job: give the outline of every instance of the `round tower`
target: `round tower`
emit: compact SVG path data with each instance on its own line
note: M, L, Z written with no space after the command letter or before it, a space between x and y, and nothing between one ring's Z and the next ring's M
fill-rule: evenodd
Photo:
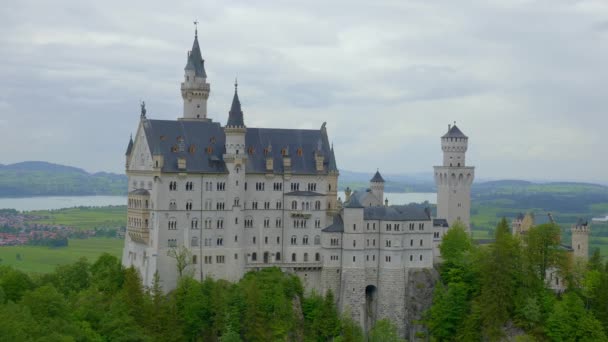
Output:
M192 49L187 55L187 63L184 69L184 80L181 84L181 92L184 103L183 108L183 120L207 120L207 102L210 91L210 85L206 82L207 76L198 40L197 29L195 29L195 36Z
M448 132L441 137L441 146L443 153L443 165L434 167L434 171L435 182L437 186L437 218L442 218L447 220L450 226L459 221L470 229L470 198L471 186L474 179L474 167L466 165L466 154L468 147L468 137L455 125L448 125Z
M579 219L577 223L573 225L571 229L572 237L572 247L574 251L574 256L580 258L587 259L589 251L588 251L590 228L588 222L581 219Z

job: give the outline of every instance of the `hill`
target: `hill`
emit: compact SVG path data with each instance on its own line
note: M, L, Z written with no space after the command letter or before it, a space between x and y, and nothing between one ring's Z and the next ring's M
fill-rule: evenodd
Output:
M80 168L39 161L27 161L24 162L6 165L0 165L0 197L56 196L95 195L126 195L127 183L127 177L123 175L103 172L89 173Z

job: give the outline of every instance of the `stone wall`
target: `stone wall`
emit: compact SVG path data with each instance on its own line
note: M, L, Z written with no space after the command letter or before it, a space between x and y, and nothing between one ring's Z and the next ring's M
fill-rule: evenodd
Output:
M404 328L405 334L409 341L417 341L416 336L418 332L428 335L424 326L418 323L422 318L423 313L431 307L435 285L439 279L439 273L434 269L409 269L406 276L407 277L405 315L405 324Z

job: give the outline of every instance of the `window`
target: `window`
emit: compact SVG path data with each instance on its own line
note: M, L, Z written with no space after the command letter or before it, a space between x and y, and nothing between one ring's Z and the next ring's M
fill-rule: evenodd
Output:
M204 263L207 264L212 264L212 256L204 256Z
M270 202L264 202L264 209L268 210L269 208L270 210Z
M263 222L264 228L269 228L270 226L270 220L269 218L265 218Z
M337 238L331 238L330 243L331 246L339 246L339 239Z
M356 262L356 258L354 255L352 259L353 259L353 262Z
M319 228L321 227L321 223L320 219L315 219L315 228Z
M297 201L293 200L295 201L292 201L291 205L291 209L293 210L297 210Z
M356 224L353 224L353 231L356 231Z
M415 224L414 223L410 223L409 226L409 230L412 231L414 230Z
M273 185L273 190L276 191L282 191L282 183L280 182L275 182Z
M223 202L217 202L216 205L216 210L224 210L225 208L225 203Z
M253 219L251 218L245 218L244 222L244 226L245 228L249 228L253 227Z
M177 230L177 222L175 218L171 218L168 222L168 230Z
M421 238L420 242L420 246L423 246L423 241Z
M256 186L256 191L264 191L265 189L265 183L263 182L256 182L255 188Z
M419 257L419 260L422 261L423 255L422 257L422 253Z
M277 237L276 239L276 243L279 244L280 244L280 237Z
M267 235L264 239L265 244L268 244L268 238Z
M279 228L282 227L282 220L279 218L278 217L275 221L275 227Z
M216 257L216 263L223 264L225 261L225 257L223 255L219 255L217 256Z
M400 229L399 224L395 224L394 227L394 231L399 231Z
M438 232L434 232L434 238L436 239L440 237L440 233Z
M418 229L421 231L425 230L424 229L424 223L419 223L419 225Z
M193 218L195 219L192 219L191 224L191 229L198 229L199 227L198 223L198 219L197 218Z
M251 260L253 261L257 261L257 253L255 252L253 252L251 256Z
M169 210L177 210L177 208L176 201L174 200L170 200L169 206Z
M256 210L258 209L258 202L254 201L253 203L252 201L252 205L251 209Z
M177 183L176 181L173 181L169 182L169 190L172 191L176 191L177 189Z
M391 224L386 224L386 231L391 231L392 229L392 228Z
M291 245L297 245L297 238L295 235L291 237Z
M339 256L337 255L331 255L330 258L330 260L335 261L339 260Z
M220 237L216 239L216 245L219 246L223 246L223 239L224 238Z
M282 209L282 202L278 201L276 203L276 209Z
M385 261L387 262L391 262L391 256L385 256Z
M356 240L353 240L353 247L356 247Z
M217 221L216 226L217 229L223 229L224 227L223 222L223 218L219 218Z
M304 262L308 262L308 253L304 253L304 259L303 257L304 261Z
M299 183L291 183L290 185L291 191L299 191Z
M296 254L294 253L292 253L291 261L294 262L296 262L297 258L296 260Z
M386 247L391 247L391 240L386 240L385 243Z
M320 245L321 241L321 239L319 235L316 235L314 238L314 244L316 245Z
M409 261L413 261L413 255L410 255L409 259L411 260Z
M216 190L219 191L225 191L225 182L217 182L216 185Z
M198 256L194 255L192 257L192 264L197 264L197 257Z
M308 191L314 191L312 192L316 191L317 187L317 184L315 183L308 183L307 186Z
M198 247L199 245L198 236L197 238L196 236L191 238L191 246L194 247Z
M410 240L410 246L413 246L413 240L414 239Z
M275 259L276 261L280 261L281 260L281 256L280 252L277 252L275 255Z
M191 211L192 209L192 205L193 205L191 201L187 201L186 204L186 209L187 211Z
M315 253L315 261L318 261L316 262L320 261L320 253L316 252L318 253Z
M302 242L303 240L303 245L308 245L309 240L307 235L304 236Z
M177 239L168 239L168 247L177 247Z
M186 183L185 187L186 191L193 191L193 182L186 182Z

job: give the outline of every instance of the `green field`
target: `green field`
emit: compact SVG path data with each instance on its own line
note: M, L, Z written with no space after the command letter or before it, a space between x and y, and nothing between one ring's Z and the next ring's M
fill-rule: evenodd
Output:
M67 226L82 230L92 230L96 228L117 228L126 226L127 214L127 210L126 206L108 206L104 207L80 207L54 210L32 211L27 213L29 214L47 217L43 219L32 222L47 224Z
M107 253L119 257L121 257L124 240L111 238L91 238L87 239L69 239L69 247L52 248L41 246L18 246L0 247L0 256L2 265L10 265L18 269L26 272L45 273L53 271L57 265L73 263L82 257L86 257L91 262L95 261L101 253ZM16 257L20 254L20 260Z

